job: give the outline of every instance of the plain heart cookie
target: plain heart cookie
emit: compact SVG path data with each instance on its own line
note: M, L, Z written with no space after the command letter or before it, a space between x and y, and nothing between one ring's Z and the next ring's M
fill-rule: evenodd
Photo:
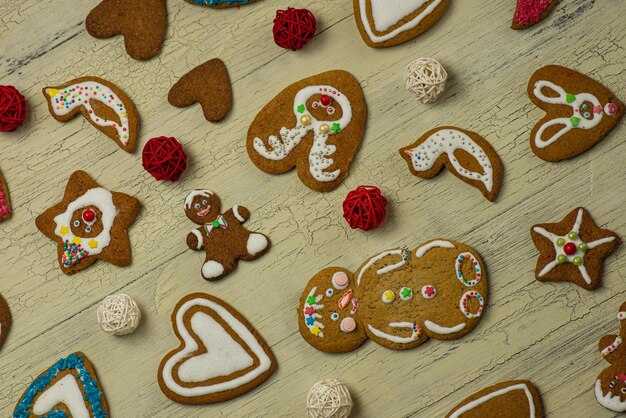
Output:
M348 269L336 267L325 268L310 279L301 296L298 311L299 330L305 341L318 350L331 353L352 351L369 339L387 348L398 350L405 350L419 346L431 338L442 340L457 339L467 334L477 326L487 302L488 282L484 265L476 250L464 244L442 239L437 239L423 244L411 251L402 248L385 251L366 260L353 275Z
M447 7L448 0L353 0L354 14L358 29L363 39L368 46L376 48L392 46L408 41L426 31L441 18Z
M139 118L133 102L114 84L106 80L96 77L80 77L58 86L50 87L44 87L42 91L47 101L50 114L58 121L63 122L69 121L80 114L97 129L115 141L118 146L124 150L131 153L135 150L139 126Z
M527 89L529 97L535 105L544 110L546 114L534 127L530 136L530 143L533 153L543 160L554 162L575 157L585 152L601 141L620 121L624 113L624 105L610 90L591 78L568 68L556 65L548 65L537 70L530 78Z
M84 354L79 351L59 360L47 370L40 374L28 387L18 402L13 413L14 418L50 417L97 418L108 418L109 414L104 394L98 380L93 366Z
M128 230L142 206L137 199L124 193L112 192L100 186L85 171L76 171L70 177L62 200L37 217L35 221L37 228L46 236L56 243L58 262L62 271L66 274L72 274L85 269L98 260L106 261L118 266L129 266L132 258Z
M220 59L214 58L196 67L183 76L180 80L176 82L170 90L168 96L169 103L177 107L186 107L196 103L200 103L205 119L212 122L216 122L221 120L226 116L232 105L232 92L230 80L226 67Z
M500 383L484 389L470 396L464 400L445 416L448 418L498 418L502 417L511 418L543 418L543 409L539 393L531 382L521 380Z
M124 36L125 47L128 55L137 60L147 60L152 58L160 52L167 31L167 13L165 0L104 0L93 9L86 18L86 29L91 36L102 39L109 38L116 35Z
M177 402L187 404L205 404L225 401L249 392L264 382L276 370L276 361L269 347L253 327L240 313L220 299L204 293L194 293L186 296L178 302L172 314L172 322L175 334L181 342L178 348L168 353L161 361L158 372L158 380L160 388L167 397Z
M272 174L282 174L296 168L299 178L305 185L313 190L323 192L336 189L348 174L350 164L361 143L364 134L366 121L366 103L359 83L349 72L334 70L303 79L287 87L275 97L260 111L249 128L247 138L247 150L251 160L262 171Z

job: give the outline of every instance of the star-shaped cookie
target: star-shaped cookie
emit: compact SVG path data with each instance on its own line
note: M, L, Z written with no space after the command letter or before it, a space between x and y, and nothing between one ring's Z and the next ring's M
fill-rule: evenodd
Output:
M36 218L36 226L45 235L57 243L58 260L62 271L66 274L72 274L91 266L96 260L100 259L119 266L128 266L131 262L131 250L128 235L128 229L135 219L142 205L137 199L126 194L110 191L102 187L83 171L76 171L71 176L67 184L63 199Z
M540 254L537 263L535 274L536 279L540 281L570 281L588 290L596 289L600 285L603 267L603 261L620 243L620 238L613 232L596 227L590 215L586 209L580 207L573 210L560 222L534 225L531 229L531 237Z

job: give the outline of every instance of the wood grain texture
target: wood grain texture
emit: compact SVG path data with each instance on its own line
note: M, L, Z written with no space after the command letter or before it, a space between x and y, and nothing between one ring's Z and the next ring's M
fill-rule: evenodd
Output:
M83 350L96 367L113 417L304 416L307 389L318 380L337 376L348 384L355 400L355 417L441 417L468 395L503 380L530 379L542 393L547 416L614 416L594 401L593 383L605 364L595 348L600 336L618 331L617 309L626 298L626 259L623 247L607 259L603 287L591 293L569 283L538 283L533 274L537 254L528 233L531 224L559 220L576 205L588 208L599 226L626 236L625 194L626 126L622 123L602 143L576 159L551 165L533 156L528 143L529 132L543 113L526 97L526 84L534 69L554 62L590 75L625 99L626 12L621 1L562 0L547 21L520 33L509 28L515 1L454 1L440 22L411 43L376 51L364 45L356 28L350 0L306 0L297 4L316 13L320 29L311 44L295 54L272 44L271 25L277 4L268 0L238 9L208 10L174 0L168 2L169 27L161 55L143 63L126 56L121 38L96 40L86 33L83 20L98 1L60 2L4 0L0 5L0 83L15 85L27 98L30 110L28 123L16 132L0 135L0 165L11 190L15 216L0 225L0 291L10 304L14 323L0 356L0 416L8 416L30 381L60 357ZM352 267L377 251L403 245L413 246L437 236L471 244L482 255L490 275L490 301L482 321L472 333L458 341L431 341L414 350L395 352L369 342L354 353L327 355L308 346L298 333L296 307L303 287L311 276L328 265ZM344 68L361 81L370 111L366 135L345 182L335 191L324 195L305 188L294 173L273 177L256 169L245 152L246 131L258 110L289 83L334 68ZM262 386L244 396L219 405L192 407L171 402L159 391L155 372L163 355L178 345L170 323L171 310L182 296L197 291L213 293L238 309L264 337L278 359L278 371ZM66 277L57 266L54 244L35 229L34 218L61 197L68 176L76 169L86 169L100 184L140 198L144 208L130 232L134 264L124 269L101 262L76 276ZM205 187L216 190L226 210L239 202L252 211L249 227L266 233L272 239L273 250L255 262L241 263L234 274L219 283L207 283L198 276L202 256L186 249L185 238L190 226L182 207L188 190ZM494 146L505 166L503 185L494 205L446 171L430 181L412 176L397 152L429 129L447 123L480 133ZM81 118L60 124L49 115L40 87L85 75L101 76L122 87L136 105L143 120L138 152L128 155ZM233 83L234 107L222 124L207 123L197 108L177 109L167 103L167 92L180 75L214 56L225 61ZM176 135L190 155L190 168L178 184L158 183L142 169L139 151L150 137ZM381 229L367 234L349 229L341 216L341 203L347 192L360 184L377 184L390 200L388 220ZM402 87L404 66L419 56L434 56L452 74L443 98L433 106L421 105ZM123 291L135 297L143 311L143 323L135 334L119 338L102 333L96 322L96 307L106 295Z

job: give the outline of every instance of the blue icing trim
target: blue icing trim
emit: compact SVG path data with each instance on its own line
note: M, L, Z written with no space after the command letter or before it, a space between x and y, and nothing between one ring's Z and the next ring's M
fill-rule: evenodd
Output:
M225 4L230 5L244 4L248 4L250 0L190 0L194 3L200 5L213 6L217 6Z
M84 398L87 402L87 406L94 418L108 418L104 410L102 404L102 393L98 383L84 364L84 357L73 353L67 357L60 359L44 373L37 378L29 385L20 402L16 407L13 414L13 418L33 418L37 416L30 412L34 400L37 395L47 389L52 380L61 372L67 370L76 370L83 387ZM47 414L40 417L44 418L68 418L68 416L63 410L52 410Z

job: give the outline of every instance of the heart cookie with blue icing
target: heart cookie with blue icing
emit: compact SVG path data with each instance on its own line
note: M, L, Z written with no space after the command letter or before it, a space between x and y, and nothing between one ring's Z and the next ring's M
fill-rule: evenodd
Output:
M176 402L188 404L205 404L225 401L246 393L263 383L276 370L276 361L269 347L253 327L240 313L220 299L204 293L194 293L186 296L177 304L172 314L172 320L175 333L180 341L180 346L166 355L161 362L158 373L159 386L165 395Z
M104 394L98 380L93 366L84 354L79 351L59 360L47 370L38 376L28 387L18 402L13 413L14 418L46 417L51 418L108 418L109 414Z

